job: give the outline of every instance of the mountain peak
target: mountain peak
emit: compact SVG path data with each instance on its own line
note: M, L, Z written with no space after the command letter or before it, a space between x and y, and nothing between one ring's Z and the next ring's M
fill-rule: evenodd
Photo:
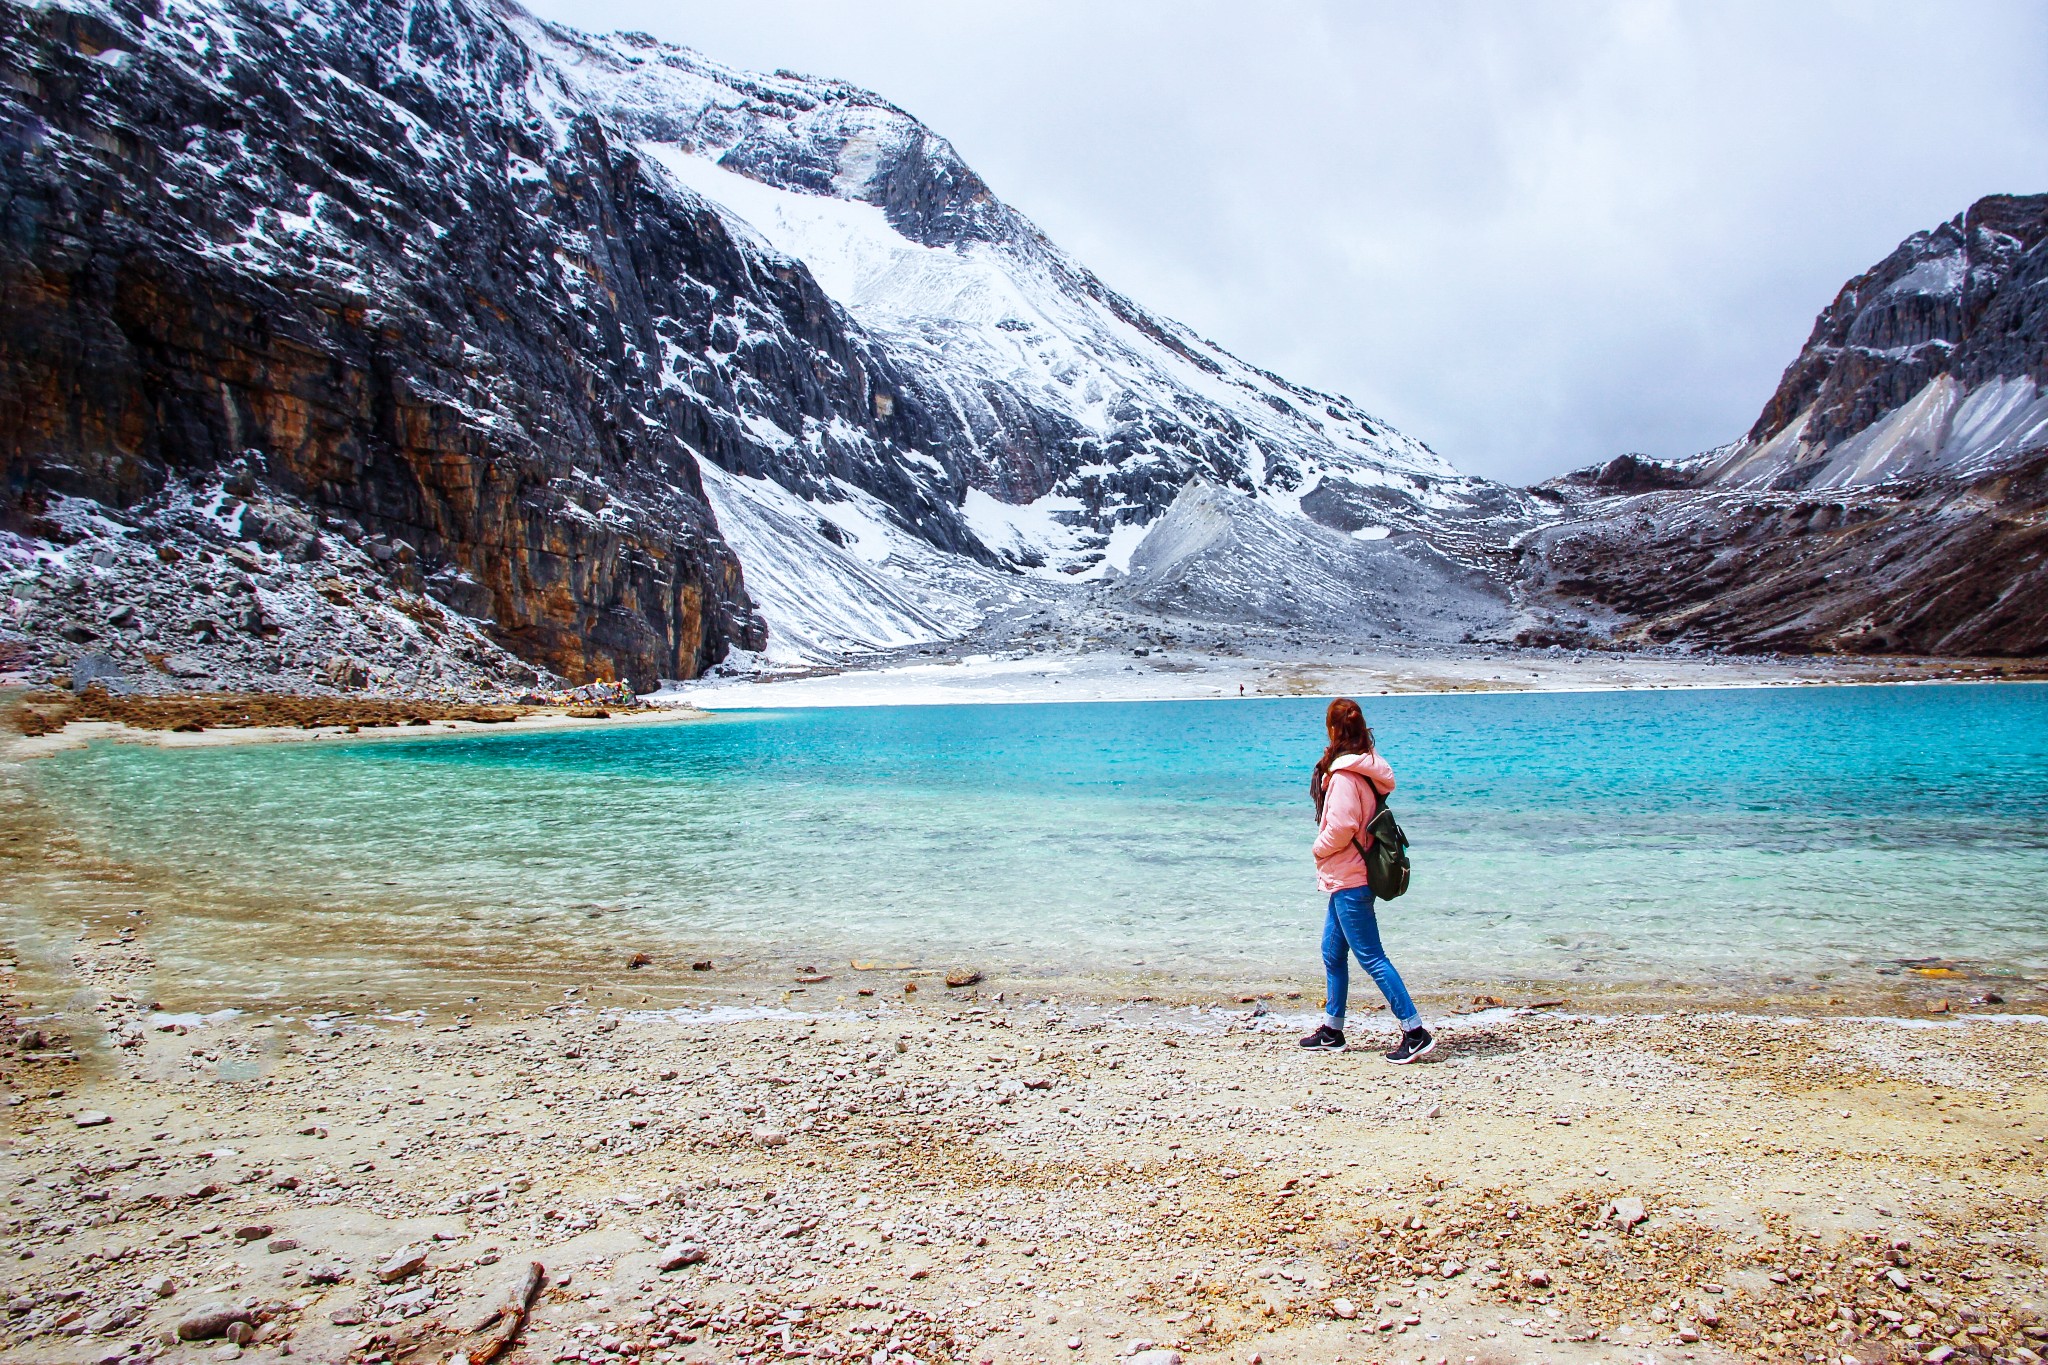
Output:
M1719 481L1797 487L1866 483L1935 470L1983 470L2021 456L2048 438L2048 402L2040 397L2048 370L2048 195L1985 197L1948 221L1908 237L1883 260L1846 283L1825 310L1747 436L1711 476Z

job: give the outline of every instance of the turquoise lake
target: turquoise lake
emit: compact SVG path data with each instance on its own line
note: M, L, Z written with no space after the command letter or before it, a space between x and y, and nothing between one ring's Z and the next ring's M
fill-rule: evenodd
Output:
M1282 978L1311 986L1323 907L1305 849L1313 831L1305 777L1322 744L1320 699L731 711L705 721L607 731L176 750L105 743L35 763L33 782L86 840L138 868L272 906L270 925L202 906L156 925L164 966L230 981L285 973L294 934L331 945L374 940L498 954L521 941L615 939L679 954L718 951L842 966L849 957L975 963L991 970L1215 983ZM1393 805L1413 839L1414 891L1382 910L1389 948L1419 991L1498 980L1646 988L1862 980L1911 958L1957 959L1987 973L2048 971L2048 686L2004 685L1369 697L1366 711L1401 782Z

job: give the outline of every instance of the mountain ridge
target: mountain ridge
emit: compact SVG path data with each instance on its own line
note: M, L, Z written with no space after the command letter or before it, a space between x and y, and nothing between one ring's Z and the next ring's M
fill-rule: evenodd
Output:
M1305 455L1339 470L1359 462L1441 483L1478 485L1431 451L1339 396L1301 387L1232 355L1171 319L1152 314L1062 252L1029 219L999 199L943 139L886 99L844 82L734 72L691 51L638 35L589 35L534 21L535 31L572 49L562 65L587 100L638 138L779 191L877 206L907 242L960 255L978 246L1001 248L1004 255L976 257L973 284L1012 286L1019 311L1033 310L1098 348L1095 356L1066 356L1083 364L1116 350L1135 350L1127 338L1048 311L1055 296L1097 304L1109 318L1206 376L1235 388L1222 399L1247 398L1264 416L1295 425L1288 431L1247 421L1243 406L1204 415L1176 432L1176 449L1195 458L1168 462L1171 477L1150 477L1128 506L1156 516L1195 472L1249 489L1302 487L1311 470L1294 467ZM866 299L838 299L872 331L889 332L909 318L926 327L958 321L959 313L872 308ZM1117 457L1115 424L1078 421L1060 435L1079 443L1070 463ZM1217 393L1175 392L1163 403L1145 391L1153 376L1123 372L1124 400L1151 408L1218 406ZM1071 398L1043 384L1020 395L1053 423L1078 416ZM1058 482L1056 473L1027 464L1001 493L1042 495ZM1110 487L1075 511L1103 522L1120 508ZM1216 434L1260 443L1265 464L1219 448ZM991 319L1014 336L1032 329L1034 318ZM692 185L720 203L720 190L698 180ZM1024 435L1043 433L1044 420L1024 424ZM941 374L955 394L972 386ZM1004 470L991 469L990 484L1002 485ZM774 239L770 224L748 219ZM1006 375L1015 391L1022 371Z
M570 679L691 677L737 648L811 660L938 636L1009 589L1001 569L1065 580L1119 572L1140 533L1199 475L1298 513L1416 528L1516 515L1521 495L1470 479L1346 400L1292 385L1145 311L1082 268L996 197L942 139L889 103L844 83L738 73L639 36L594 37L540 22L505 0L375 0L367 5L200 0L168 10L130 0L0 5L8 231L0 255L0 408L17 416L1 443L21 582L62 581L77 607L25 585L27 650L42 629L89 635L136 669L145 644L104 628L120 595L60 544L94 519L50 514L63 498L89 498L155 535L158 512L236 481L332 534L402 545L396 585L474 619L504 650ZM703 192L707 176L739 176L792 203L872 205L892 235L877 260L923 276L927 291L833 300L798 254ZM316 625L218 642L245 679L318 686ZM765 617L720 526L748 523L771 610ZM172 610L146 628L208 637L209 615ZM715 131L719 162L695 156ZM651 75L659 101L634 100Z
M1993 195L1931 229L1911 234L1880 262L1848 280L1826 307L1747 434L1723 447L1675 464L1627 456L1543 484L1564 515L1527 533L1517 547L1530 594L1572 606L1586 601L1626 616L1621 638L1765 650L2037 656L2048 651L2048 394L2048 195Z

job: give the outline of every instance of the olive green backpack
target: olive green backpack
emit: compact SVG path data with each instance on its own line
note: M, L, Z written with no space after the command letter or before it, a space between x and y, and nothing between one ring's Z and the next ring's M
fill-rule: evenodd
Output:
M1370 888L1377 899L1388 900L1404 894L1410 882L1410 863L1406 836L1387 804L1387 798L1365 777L1354 773L1375 795L1377 810L1365 829L1373 841L1368 848L1354 838L1353 843L1365 864Z

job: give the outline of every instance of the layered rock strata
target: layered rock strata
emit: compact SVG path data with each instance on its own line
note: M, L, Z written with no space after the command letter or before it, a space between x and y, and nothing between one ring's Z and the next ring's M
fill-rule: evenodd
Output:
M1628 643L1689 643L1748 651L2032 657L2048 649L2048 454L1972 479L1899 480L1874 487L1824 490L1666 490L1574 501L1571 513L1523 541L1524 584L1533 598L1581 610L1591 605L1621 619L1610 637ZM1585 643L1577 632L1538 629L1525 643Z

